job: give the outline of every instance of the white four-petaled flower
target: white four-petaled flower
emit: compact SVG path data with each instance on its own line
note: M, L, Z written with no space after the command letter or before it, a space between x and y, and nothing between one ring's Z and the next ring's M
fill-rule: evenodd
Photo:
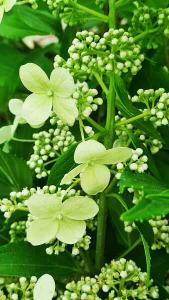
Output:
M74 178L80 174L80 178L81 186L84 191L85 192L90 195L94 195L98 193L103 191L108 185L110 180L110 172L109 168L104 165L109 165L114 164L125 161L130 158L132 154L132 150L127 147L120 147L114 148L107 150L104 145L94 140L85 141L80 143L77 147L74 154L74 161L80 165L76 167L63 177L61 184L69 184L72 180Z
M46 74L38 65L32 63L28 63L20 67L20 77L23 84L32 94L27 97L24 103L23 108L23 116L31 126L38 126L44 123L49 117L51 113L52 109L61 120L65 123L71 126L73 125L78 115L78 111L75 102L71 97L75 89L75 84L73 78L67 69L61 68L54 69L51 74L49 79Z
M27 239L31 244L35 246L47 243L52 240L56 238L60 241L67 244L73 244L82 238L85 233L86 229L86 225L85 220L92 218L98 213L98 206L94 200L86 196L77 196L71 197L64 201L59 197L55 194L35 194L29 198L26 202L30 212L33 219L30 223L27 229Z
M33 300L52 300L55 293L55 282L52 276L48 274L43 274L38 280L34 288L33 295Z
M17 0L0 0L0 23L1 23L4 13L10 11L15 4Z

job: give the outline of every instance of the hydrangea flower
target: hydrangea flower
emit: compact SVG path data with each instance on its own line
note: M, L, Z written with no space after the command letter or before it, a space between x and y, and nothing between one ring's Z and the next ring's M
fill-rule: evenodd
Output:
M0 0L0 23L1 23L4 13L5 12L6 12L10 11L15 4L17 0Z
M55 282L52 276L48 274L43 274L38 280L34 288L33 295L33 300L52 300L54 296L55 292Z
M22 114L23 101L18 99L11 99L8 104L10 112L15 116L14 121L12 125L2 126L4 127L0 128L0 144L4 144L3 143L12 139L17 128L18 124L23 124L27 122L23 119Z
M104 145L94 140L85 141L80 143L77 147L74 154L74 161L80 165L76 167L63 177L61 184L69 184L72 180L74 178L80 174L81 186L85 193L90 195L94 195L98 193L103 191L108 185L110 180L110 176L111 174L109 169L106 165L116 164L125 161L130 158L132 154L132 150L127 147L118 147L107 150Z
M73 125L78 115L78 111L75 102L71 97L75 89L75 86L73 78L69 72L69 71L63 68L58 68L52 71L49 79L46 74L38 65L32 63L28 63L20 67L20 77L23 84L26 88L33 93L26 98L23 107L23 116L31 126L38 126L44 123L49 117L53 107L53 110L59 118L65 123L71 126Z
M59 197L55 194L46 194L38 195L40 194L35 194L26 201L27 205L31 214L31 218L33 219L28 226L27 231L27 239L32 245L37 246L48 242L56 238L60 241L67 244L73 244L82 238L85 233L86 229L86 225L85 220L92 218L98 213L98 206L95 201L90 198L86 196L77 196L71 197L64 201Z

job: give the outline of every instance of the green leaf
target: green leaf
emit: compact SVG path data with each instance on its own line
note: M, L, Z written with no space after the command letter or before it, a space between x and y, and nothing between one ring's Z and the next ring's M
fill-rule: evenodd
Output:
M163 285L166 283L166 278L169 268L169 254L164 250L161 250L157 251L151 251L152 265L152 275L155 280L159 283Z
M142 241L144 249L146 259L147 271L147 277L146 282L147 286L149 286L150 280L151 263L151 259L149 246L147 242L142 234L140 234L141 236Z
M158 171L163 182L165 184L168 186L169 186L169 158L168 151L164 151L163 150L159 151L156 155L153 155L153 159L157 169L158 169Z
M169 0L161 1L163 0L147 0L146 2L146 6L147 4L148 6L156 8L156 9L161 7L164 8L168 6L169 4Z
M124 190L125 189L129 187L132 188L139 190L143 190L145 194L149 194L158 193L163 191L166 190L166 187L159 181L152 176L147 174L142 174L133 172L126 168L122 174L120 179L119 182L120 192L122 193Z
M30 243L25 242L13 243L5 245L0 247L0 276L17 276L21 277L22 276L29 277L33 275L39 277L45 273L52 275L56 279L60 278L64 278L67 276L73 275L73 273L77 271L74 261L70 254L66 253L59 255L60 256L54 255L47 255L45 251L45 247L39 246L41 247L34 247L29 244Z
M137 226L137 230L139 231L143 245L144 249L144 251L146 259L147 275L146 281L146 285L149 286L150 280L151 263L151 258L149 245L146 239L139 228Z
M0 46L0 98L0 112L4 112L7 111L7 101L14 93L17 87L19 80L19 68L25 56L24 54L16 49L12 46L6 45L1 43ZM10 82L11 84L8 83Z
M143 195L140 199L138 204L133 207L126 212L122 214L121 219L127 221L133 222L134 221L140 221L149 219L155 216L160 216L169 213L169 190L166 190L166 187L160 181L156 180L153 176L146 174L142 174L134 173L128 169L123 172L119 181L120 193L124 192L124 188L125 189L129 187L133 188L137 190L143 191Z
M0 151L0 197L4 197L9 195L10 192L15 191L19 191L23 188L26 187L30 188L32 185L32 174L25 161L13 155L6 153L1 150Z
M107 199L108 203L109 214L110 216L110 220L112 224L115 228L115 232L113 232L114 235L115 233L120 244L124 245L124 246L129 248L134 240L133 237L133 233L131 234L127 233L124 229L124 223L120 220L120 216L125 210L120 203L116 199L112 197L108 197Z
M163 66L164 62L164 58L163 55L161 60L161 56L159 58L159 52L162 56L163 53L161 48L160 51L156 53L157 57L153 56L149 57L151 61L145 61L142 68L138 74L134 77L132 82L131 85L132 94L136 94L137 90L141 88L144 89L154 89L163 88L167 90L165 91L168 91L169 81L169 77L168 72ZM160 65L159 63L160 60Z
M68 150L57 159L54 165L51 170L50 174L48 178L48 184L51 185L53 184L58 187L62 178L63 178L65 174L69 172L75 166L74 157L74 152L77 146L77 143L76 143L72 145L71 145Z
M10 12L4 15L4 18L2 24L1 22L0 31L0 36L13 39L22 38L26 36L35 35L42 35L55 34L56 25L57 23L55 19L51 14L41 10L34 10L29 7L25 5L18 5L20 6L15 6ZM58 32L56 33L59 33L59 29Z
M145 196L140 200L138 204L133 207L128 211L123 214L122 213L121 219L123 220L132 222L136 220L138 221L142 221L148 219L153 218L156 216L163 216L168 214L169 212L169 190L164 191L158 194L152 194Z
M19 142L12 140L11 140L9 144L10 153L15 155L25 160L29 160L31 155L33 151L33 147L34 143L28 143ZM32 139L32 137L33 133L37 132L41 129L36 129L32 128L27 124L25 124L18 127L16 133L15 132L15 137L21 139Z

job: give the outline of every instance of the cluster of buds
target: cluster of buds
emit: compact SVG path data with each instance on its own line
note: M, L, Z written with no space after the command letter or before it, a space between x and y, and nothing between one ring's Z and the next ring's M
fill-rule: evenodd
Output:
M142 32L146 30L146 28L149 28L149 30L154 27L154 18L156 18L156 9L155 9L151 7L145 6L147 5L141 5L143 6L136 5L136 10L135 8L134 13L131 21L132 23L132 29L136 28L135 29L135 32L138 33Z
M89 117L92 112L97 110L99 106L103 104L103 99L99 97L97 97L98 93L99 92L95 89L90 89L87 83L88 82L77 82L76 86L76 90L73 94L73 98L75 99L78 109L79 113L79 117L82 119Z
M169 223L168 219L164 219L160 217L157 217L157 218L149 220L149 223L152 227L154 234L154 242L152 246L152 250L158 250L162 248L164 248L168 254L169 252Z
M82 12L78 9L77 9L75 5L77 2L77 0L44 0L42 1L46 2L49 8L52 12L52 14L56 17L60 17L64 22L70 26L76 25L78 23L83 19L85 18L86 14L84 14L84 18L82 18Z
M101 300L100 295L103 294L105 299L114 300L137 299L158 299L159 295L157 286L152 286L152 280L149 287L147 287L146 282L147 278L147 274L142 272L140 268L138 268L134 261L121 258L122 259L115 261L114 259L110 264L106 264L101 270L101 273L93 278L87 277L82 277L78 282L72 281L66 285L66 290L62 296L58 299L65 300L77 299L80 300L91 300L89 299Z
M158 10L155 9L151 7L144 5L139 5L139 4L135 2L136 6L133 16L131 20L131 27L129 28L129 32L134 35L137 35L144 32L150 31L154 29L157 23L158 15ZM149 49L155 49L158 47L157 34L159 34L159 32L156 32L158 33L145 36L140 42L143 47L143 42L144 44L144 46Z
M15 199L16 201L15 195L14 198L11 194L15 193L16 192L12 192L10 195L10 199L4 198L0 200L0 210L3 214L6 219L9 219L14 212L18 210L24 210L25 208L25 207L24 203L20 202L16 202Z
M89 249L91 237L87 235L86 234L83 238L76 243L71 246L61 242L57 241L52 245L46 248L46 253L49 255L56 254L54 255L59 255L61 253L66 251L67 249L68 246L69 248L69 252L71 247L71 252L73 256L75 256L79 255L81 249L85 250L86 252Z
M148 168L148 163L147 165L148 157L145 155L143 155L143 149L139 148L135 149L137 150L133 150L133 153L131 159L126 163L118 163L116 166L118 172L116 174L116 178L119 179L120 179L122 173L127 163L127 165L131 171L134 171L140 173L144 173Z
M144 32L147 33L152 31L153 34L146 34L140 42L144 46L149 49L153 48L156 49L161 41L159 37L163 34L167 37L169 37L169 27L168 23L169 19L169 8L156 8L150 7L146 5L143 5L143 2L139 3L135 1L134 5L135 3L136 8L134 12L133 16L131 20L131 26L128 31L132 33L130 34L140 34Z
M14 300L22 300L20 299L28 300L32 300L33 298L33 290L37 281L37 277L33 276L29 279L22 277L13 279L11 278L0 278L0 299L5 300L9 300L7 299Z
M164 89L162 88L156 90L151 89L147 90L140 89L137 91L137 95L133 96L130 100L135 103L141 103L143 104L147 107L139 110L142 112L145 112L145 115L147 112L147 115L144 120L148 119L153 123L154 127L158 127L168 125L169 121L169 93L166 93Z
M36 193L41 193L39 194L46 193L50 193L52 194L56 192L56 187L53 185L49 186L45 186L41 189L40 187L28 189L29 188L25 188L20 192L11 192L8 198L6 198L0 199L0 211L3 213L5 218L8 219L10 218L13 213L17 210L26 210L26 206L25 201L26 200L32 195Z
M60 188L57 191L55 185L45 186L43 188L37 187L37 189L33 188L29 189L25 188L20 192L11 192L9 198L10 199L2 199L0 202L0 211L4 213L4 218L9 219L13 213L17 210L24 210L27 212L26 200L31 196L35 194L56 194L56 196L66 199L73 196L80 196L80 190L71 189L67 192ZM11 224L9 233L10 235L10 241L13 242L24 240L26 240L26 229L29 224L31 218L28 214L28 220L18 221ZM74 256L79 254L81 249L86 251L89 249L91 237L86 234L83 238L76 243L72 245L71 251ZM52 241L46 249L46 253L50 255L53 254L59 255L58 254L67 250L68 245L65 244L58 241ZM86 223L88 229L94 231L96 228L96 217Z
M154 240L151 247L152 250L156 250L165 249L168 254L169 252L169 222L167 218L157 217L153 219L151 219L148 221L150 225L152 228L154 235ZM129 233L131 233L135 228L136 230L136 225L133 221L132 223L130 222L125 221L124 224L124 230ZM134 202L137 203L137 201Z
M69 127L64 125L63 124L60 120L56 120L57 124L56 130L52 128L47 131L42 131L38 133L34 133L33 136L35 143L33 147L34 152L31 156L29 161L27 163L30 168L34 170L38 179L46 177L50 172L51 171L47 169L48 164L49 166L52 159L52 162L62 153L67 151L69 146L73 143L74 143L75 139L71 132L69 131Z
M141 68L142 62L144 59L144 55L140 53L140 46L136 45L132 36L121 28L122 29L111 29L107 32L104 33L103 38L93 32L83 31L77 33L75 38L72 43L72 44L68 50L70 56L67 61L57 55L55 58L54 68L60 66L70 69L74 76L79 78L81 76L83 79L93 75L94 72L98 72L100 74L104 74L113 70L116 73L120 74L129 72L134 76Z
M130 133L134 133L135 136L143 143L144 147L148 148L151 152L152 154L156 154L163 146L162 141L156 138L149 136L143 131L139 129L138 129L132 124L129 123L125 125L118 126L115 131L117 138L116 142L115 140L115 145L122 146L127 146L130 142ZM124 117L122 117L120 112L117 113L119 114L115 116L115 120L118 121L124 121L127 119Z
M160 149L162 149L163 145L161 141L159 139L155 139L151 137L149 137L145 134L140 132L140 130L138 130L136 131L139 136L140 141L142 141L144 146L149 147L150 150L152 154L157 154L155 153L159 152Z
M78 1L76 0L43 0L48 6L52 13L55 17L60 17L64 22L70 26L73 26L80 23L84 23L88 18L88 17L87 13L83 12L82 10L78 8L78 5L76 5ZM100 7L98 8L102 8L105 2L105 0L95 0L96 5L97 5Z
M17 242L25 240L26 230L26 221L19 221L12 223L10 226L9 234L10 236L10 242Z
M169 37L169 8L165 8L165 9L160 8L158 11L158 19L157 21L159 26L162 27L164 35L167 35L165 36Z

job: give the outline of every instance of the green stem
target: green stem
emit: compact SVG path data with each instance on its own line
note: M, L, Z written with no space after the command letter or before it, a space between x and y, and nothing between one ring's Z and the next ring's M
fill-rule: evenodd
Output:
M109 0L109 28L115 28L116 19L115 10L115 0Z
M159 30L157 29L159 28L156 28L146 31L143 32L134 37L134 41L137 42L140 40L142 40L146 35L154 33Z
M74 188L80 181L80 179L75 180L65 191L64 194L63 198L72 188Z
M29 212L28 208L24 207L16 207L15 211L22 211Z
M131 1L132 0L120 0L116 1L115 5L116 9L125 5L129 4Z
M14 137L11 139L18 142L24 142L33 143L36 141L29 139L22 139Z
M149 286L150 278L151 265L150 260L151 260L149 248L149 245L148 245L146 240L137 226L136 225L136 229L137 229L139 233L141 238L137 239L134 244L122 254L119 258L123 257L129 254L136 246L142 242L144 250L146 260L147 270L147 281L146 279L147 286ZM112 194L113 197L117 199L124 208L127 212L128 211L128 207L121 197L117 194Z
M102 79L98 73L94 72L93 73L93 74L95 77L100 86L105 94L105 96L106 94L107 96L109 91Z
M1 234L0 233L0 238L9 243L9 240L5 235Z
M100 125L92 119L89 117L86 118L86 119L88 122L89 123L99 131L102 132L106 132L105 128Z
M109 195L108 195L110 191L111 193L112 189L115 185L117 181L117 178L114 176L112 180L107 188L105 192L108 198ZM114 175L116 174L112 174Z
M115 98L116 94L114 86L114 74L111 74L110 80L109 93L107 97L107 110L106 125L105 127L108 133L105 138L105 146L108 148L112 147L113 137L114 139L115 123Z
M28 1L26 0L21 1L16 2L15 6L16 5L19 5L28 4Z
M99 204L99 212L97 220L97 230L96 251L96 259L95 261L96 265L96 269L98 272L101 268L104 262L104 255L105 243L106 231L107 211L106 191L103 191L105 192L101 194ZM104 139L104 144L108 149L112 146L114 127L115 123L114 124L115 116L115 98L114 81L114 77L112 76L110 77L110 81L109 92L107 98L107 112L106 125L105 127L108 133L106 135Z
M115 98L116 94L114 84L114 75L111 71L110 78L109 90L107 90L107 88L103 82L101 78L96 75L95 76L100 85L105 93L107 97L107 113L105 129L107 130L107 134L105 135L104 142L105 147L108 148L112 147L113 140L114 136L115 126ZM95 261L96 265L96 269L98 272L101 268L104 262L105 241L106 235L107 211L106 190L101 194L99 204L99 211L97 221L97 228L96 251L96 257ZM115 0L109 0L109 28L111 28L115 27ZM113 183L114 185L114 180Z
M118 257L118 259L122 258L126 256L132 251L142 242L141 238L138 239L125 251Z
M110 193L112 194L107 195L107 197L112 197L119 201L122 206L123 206L125 210L128 210L128 208L125 202L120 195L119 195L115 193Z
M96 260L95 258L96 270L99 272L104 262L104 257L105 241L106 229L107 211L107 207L106 198L104 194L102 193L100 197L99 204L99 211L97 221L97 230L96 249Z
M81 11L94 16L102 20L103 22L108 23L108 17L105 15L94 10L82 5L78 3L74 3L73 6L78 9L81 10Z
M45 163L44 162L44 166L46 166L52 163L56 162L56 158L54 159L53 159Z
M83 126L83 122L79 117L79 127L82 141L85 141L84 133L83 129L84 125Z
M118 122L116 125L117 127L120 126L126 125L134 122L145 117L149 116L150 112L149 111L145 111L147 112L144 112L140 114L130 118L123 121Z

